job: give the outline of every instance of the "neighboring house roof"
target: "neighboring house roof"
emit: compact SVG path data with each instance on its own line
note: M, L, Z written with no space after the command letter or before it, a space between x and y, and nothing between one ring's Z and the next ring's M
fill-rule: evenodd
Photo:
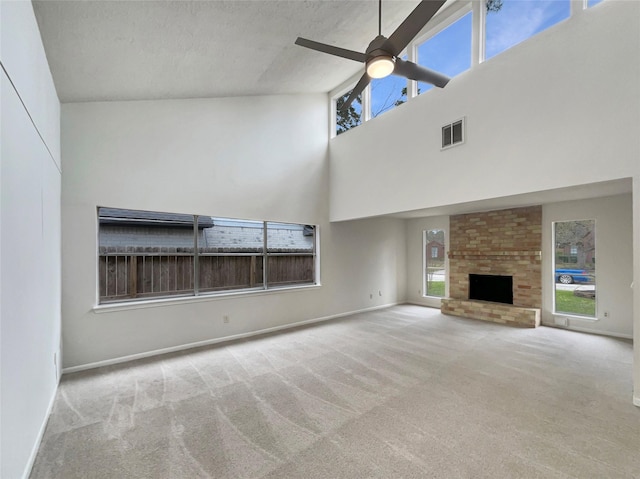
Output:
M137 251L141 249L158 248L188 250L193 250L193 216L185 214L164 213L108 208L99 208L100 226L100 247L112 253ZM264 249L264 223L257 221L217 218L201 216L198 223L198 245L202 252L258 252ZM307 225L267 222L268 250L272 252L311 252L314 248L314 227Z
M101 226L107 224L114 225L134 224L140 226L167 226L176 227L193 228L193 215L185 214L152 212L136 210L109 208L100 207L99 210L99 218ZM213 219L208 216L200 216L198 219L198 228L200 229L213 226Z

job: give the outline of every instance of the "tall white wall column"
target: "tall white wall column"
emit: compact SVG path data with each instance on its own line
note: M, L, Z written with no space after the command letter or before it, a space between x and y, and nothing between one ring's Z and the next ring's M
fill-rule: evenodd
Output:
M633 265L634 273L633 296L633 325L634 347L634 359L633 368L634 390L633 403L640 408L640 283L640 183L640 175L636 175L633 180Z

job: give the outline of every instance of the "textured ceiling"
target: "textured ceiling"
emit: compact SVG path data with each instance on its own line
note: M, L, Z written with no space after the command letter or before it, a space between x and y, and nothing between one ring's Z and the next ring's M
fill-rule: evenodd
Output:
M59 97L62 102L115 100L216 97L329 91L361 70L360 64L293 45L298 36L362 52L377 33L377 2L372 0L306 0L166 1L40 0L33 2L45 49ZM417 0L384 0L383 5L383 34L388 37L417 4Z

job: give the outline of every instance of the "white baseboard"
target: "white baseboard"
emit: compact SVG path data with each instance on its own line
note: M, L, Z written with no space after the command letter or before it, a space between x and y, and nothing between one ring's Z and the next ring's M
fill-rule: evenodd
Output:
M51 397L35 442L32 449L22 477L24 479L28 479L31 474L33 466L43 438L49 418L51 414L55 401L60 380L57 376L57 382Z
M574 331L587 333L618 338L625 339L633 339L633 335L629 334L618 333L605 331L594 329L572 326L566 327L547 322L542 322L541 325L570 331Z
M388 308L400 304L396 302L387 304L361 309L297 322L238 334L196 342L165 348L145 352L76 366L64 368L62 372L66 374L107 366L136 360L159 355L205 346L256 336L264 334L293 328L314 323L326 321L342 317L365 312Z
M404 304L408 304L418 306L427 307L435 309L440 309L440 305L434 305L433 303L416 301L414 300L409 300L402 303Z
M640 397L638 396L634 396L633 399L633 404L638 407L640 407Z

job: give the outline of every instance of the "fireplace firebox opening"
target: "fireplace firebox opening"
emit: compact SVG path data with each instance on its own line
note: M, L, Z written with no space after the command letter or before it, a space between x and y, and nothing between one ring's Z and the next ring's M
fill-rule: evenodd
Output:
M513 276L469 274L469 299L503 303L508 304L513 304Z

